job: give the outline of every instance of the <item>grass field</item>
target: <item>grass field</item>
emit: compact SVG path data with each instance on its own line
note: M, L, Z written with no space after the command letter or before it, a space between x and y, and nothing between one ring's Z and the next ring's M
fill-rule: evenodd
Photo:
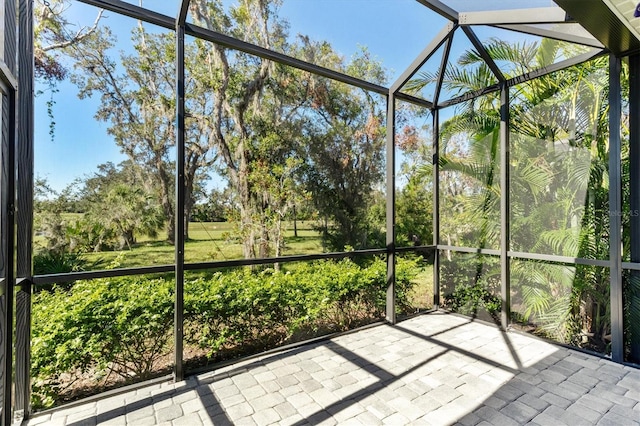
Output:
M233 238L233 224L226 222L191 222L189 228L189 240L185 242L185 261L189 263L237 259L242 258L242 246L240 242ZM106 251L86 254L86 258L90 261L101 260L103 265L110 265L117 257L121 267L149 266L173 263L175 250L173 245L164 240L157 239L153 240L143 235L131 250L115 251ZM285 249L283 255L323 253L323 249L320 233L314 229L315 222L309 221L299 221L297 225L298 233L295 237L292 224L288 224L285 236Z

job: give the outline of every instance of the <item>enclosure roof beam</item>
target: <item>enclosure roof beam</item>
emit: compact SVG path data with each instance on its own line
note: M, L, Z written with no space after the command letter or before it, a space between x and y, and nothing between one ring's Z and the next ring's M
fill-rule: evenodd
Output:
M583 35L579 35L571 34L556 30L543 28L531 25L496 25L496 27L512 31L558 40L598 48L604 48L603 44L587 32Z
M505 82L505 77L500 69L491 57L480 40L478 38L475 33L471 28L467 27L461 27L471 42L478 53L498 80L500 82Z
M395 95L396 99L400 100L430 109L434 108L434 103L424 99L411 95L401 92L396 92Z
M174 30L176 26L176 20L170 17L136 5L119 0L78 0L79 2L87 4L133 18L162 27L168 29Z
M531 24L552 23L567 22L567 17L566 12L562 9L558 7L546 7L544 8L514 9L485 11L463 12L459 14L459 23L461 26L466 25L491 25L514 24Z
M458 21L459 13L453 9L440 1L436 0L415 0L423 5L447 19L454 22Z
M451 34L449 38L447 39L444 53L442 57L441 64L439 68L438 73L436 84L434 92L434 96L433 103L437 105L441 93L447 66L449 59L451 48L453 41L454 34Z
M608 50L596 49L591 49L590 51L576 56L550 65L510 79L506 82L510 87L536 78L541 77L560 70L586 62L608 53Z
M357 78L323 67L300 60L287 55L264 48L208 29L185 23L185 34L214 43L227 48L229 48L286 65L324 77L328 78L383 95L388 95L389 88ZM175 30L176 22L174 18L118 0L77 0L83 3L91 5L150 23L171 30Z
M190 0L182 0L181 2L180 9L178 13L176 21L176 25L179 26L183 25L186 21L189 5L190 7Z
M513 78L506 80L506 84L510 87L569 67L574 66L587 61L598 57L608 53L608 50L598 49L591 49L590 51L572 58L567 59ZM480 96L500 90L500 84L495 84L485 88L469 92L454 98L442 102L437 105L437 108L443 108L447 107L471 100Z
M431 41L427 46L401 75L391 86L390 91L394 93L398 92L411 78L428 60L447 39L450 35L458 26L452 22L449 22Z
M367 90L384 95L388 95L389 89L383 86L354 77L323 67L277 52L249 43L200 27L187 23L185 26L187 34L222 46L240 51L302 70Z
M495 84L490 86L480 89L468 92L461 95L442 102L438 103L437 108L439 109L444 108L462 103L490 93L496 92L500 90L500 84Z

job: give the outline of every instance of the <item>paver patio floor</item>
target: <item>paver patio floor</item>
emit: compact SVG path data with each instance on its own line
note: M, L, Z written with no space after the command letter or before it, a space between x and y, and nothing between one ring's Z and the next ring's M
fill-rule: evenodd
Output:
M560 347L514 332L503 333L498 328L453 315L437 312L416 317L395 325L381 325L295 349L242 362L177 383L159 384L105 399L33 417L27 425L190 425L334 425L422 425L475 424L512 425L528 424L553 425L640 425L640 370Z

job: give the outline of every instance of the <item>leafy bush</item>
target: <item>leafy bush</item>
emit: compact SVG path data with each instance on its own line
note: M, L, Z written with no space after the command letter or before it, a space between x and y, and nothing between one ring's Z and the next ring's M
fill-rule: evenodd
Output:
M383 318L386 298L386 261L377 259L363 266L346 259L338 262L329 261L298 264L279 271L271 269L256 272L249 269L219 272L209 276L185 280L185 346L206 351L209 362L263 350L328 332L345 330ZM101 386L149 377L167 365L173 321L174 281L168 278L121 277L78 282L68 290L43 291L34 297L32 367L34 408L45 407L73 397L74 382L79 380ZM408 298L418 268L415 261L399 260L397 270L397 304L399 309L410 305Z
M86 270L87 261L83 255L78 253L70 253L49 251L43 250L35 254L33 260L34 275L62 273L75 272Z
M36 408L50 405L62 398L67 398L73 384L87 378L104 383L119 375L121 381L128 381L131 377L146 378L152 374L157 361L167 353L173 315L173 298L171 281L160 278L152 279L141 277L119 277L121 278L79 281L68 291L57 289L52 292L44 291L35 295L33 312L32 349L33 404Z
M51 274L56 274L72 272L78 272L88 270L97 269L103 266L103 259L100 258L90 262L83 254L73 252L69 253L56 251L40 250L33 256L33 263L34 275ZM61 286L68 289L73 283L62 283L41 285L36 288L36 291L51 290L56 286Z
M481 282L471 285L460 285L456 287L453 293L445 295L445 305L454 312L457 312L466 315L470 315L474 317L479 316L482 318L482 308L484 308L492 320L498 323L500 322L501 302L501 298L489 292L487 288Z

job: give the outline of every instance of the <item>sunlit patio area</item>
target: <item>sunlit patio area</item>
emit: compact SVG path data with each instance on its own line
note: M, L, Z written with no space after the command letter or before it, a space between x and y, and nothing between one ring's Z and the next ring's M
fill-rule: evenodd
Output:
M248 360L176 383L168 382L35 416L29 421L29 425L185 425L304 425L308 424L343 425L414 425L475 424L512 425L534 424L545 425L640 425L640 371L574 350L563 348L517 332L502 332L496 327L456 315L434 311L393 325L380 325L297 348Z

